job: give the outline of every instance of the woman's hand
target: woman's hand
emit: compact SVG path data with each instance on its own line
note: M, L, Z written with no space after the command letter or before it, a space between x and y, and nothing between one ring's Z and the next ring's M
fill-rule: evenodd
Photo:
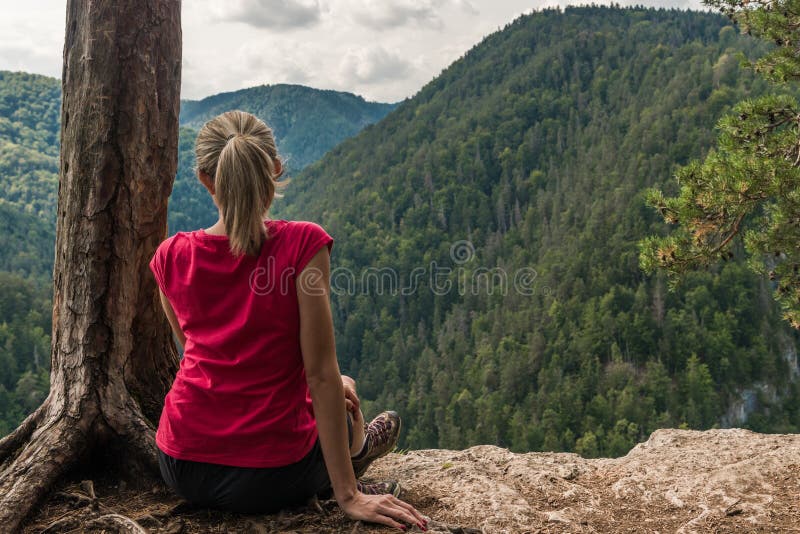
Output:
M417 525L423 530L427 530L426 526L427 522L413 506L389 494L381 495L365 495L357 490L353 496L343 502L338 503L346 515L352 519L378 523L403 530L407 528L401 521L409 525Z
M366 495L358 491L348 445L345 408L355 410L355 414L360 414L360 402L355 392L355 383L348 377L341 376L336 358L334 332L329 298L330 290L330 268L328 250L323 247L311 260L298 278L297 291L300 314L300 342L305 372L316 418L320 442L333 491L342 510L351 518L378 523L405 530L401 521L425 527L425 520L413 507L391 495ZM357 425L360 418L356 416Z
M355 416L357 415L360 409L360 401L355 390L355 381L348 376L342 375L342 381L345 399L346 409Z

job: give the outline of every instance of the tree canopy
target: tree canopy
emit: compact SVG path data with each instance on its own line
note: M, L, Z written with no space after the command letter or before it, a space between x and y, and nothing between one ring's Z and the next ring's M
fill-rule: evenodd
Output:
M737 102L765 94L768 83L738 66L737 56L760 57L770 49L764 42L740 34L725 17L710 13L580 6L525 15L484 40L384 120L342 144L294 179L277 214L320 221L336 239L333 251L337 347L343 369L358 378L367 409L394 408L404 415L408 431L403 446L456 448L488 442L520 450L573 450L589 456L622 454L656 428L683 426L695 428L737 424L761 430L800 429L796 402L799 392L788 367L798 341L769 297L768 283L736 260L707 271L689 273L679 291L668 292L662 276L645 277L639 267L637 242L649 235L663 234L665 227L644 202L646 188L670 189L675 168L707 155L715 140L714 122ZM746 422L736 418L743 397L765 390ZM438 282L430 278L434 265L450 269ZM376 286L375 272L387 273L386 283ZM394 275L398 290L388 285Z
M644 202L648 187L676 196L675 169L710 155L716 139L715 122L741 100L755 101L770 90L767 80L739 67L739 55L756 60L775 50L764 41L743 35L722 15L672 10L581 7L525 15L484 40L386 118L343 143L296 176L273 216L320 221L334 237L334 309L339 357L343 370L358 378L366 411L393 407L404 416L404 447L457 447L490 442L520 450L571 450L589 456L622 454L652 430L670 425L697 428L737 424L764 431L800 430L799 391L791 371L799 334L783 323L767 277L755 275L735 251L734 259L684 274L683 283L670 293L664 275L645 276L640 268L638 242L652 235L666 236L668 228ZM181 166L172 197L171 229L196 229L216 214L190 170L194 129L181 130ZM33 369L31 345L25 342L13 357ZM430 280L434 264L449 269L439 280ZM15 389L22 367L6 382ZM396 275L396 291L382 274ZM776 99L794 94L788 85Z
M702 160L693 161L678 170L676 175L680 189L677 196L669 197L656 188L648 193L648 203L656 208L668 223L678 227L666 237L650 237L642 242L641 263L647 271L664 268L676 283L686 271L736 257L743 249L756 272L769 276L776 300L781 304L784 316L794 328L800 329L800 108L796 96L796 84L800 77L800 54L797 49L800 36L800 3L793 1L752 2L739 0L714 0L708 3L721 9L748 34L767 40L775 46L767 53L748 65L774 84L769 94L742 101L718 122L719 136L715 148Z

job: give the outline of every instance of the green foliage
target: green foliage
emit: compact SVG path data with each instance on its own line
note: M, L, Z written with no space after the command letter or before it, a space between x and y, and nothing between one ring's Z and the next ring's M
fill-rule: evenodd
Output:
M736 55L761 56L768 47L739 34L720 15L661 10L584 7L525 15L482 42L384 120L342 144L294 179L278 209L281 217L319 220L335 238L333 267L357 278L353 291L333 281L337 350L343 370L358 380L367 410L396 408L406 419L404 447L459 447L488 442L519 450L571 450L590 456L623 454L656 428L683 425L704 429L729 419L725 410L745 392L766 384L777 392L774 404L766 395L753 419L763 429L799 429L800 419L790 404L799 395L782 356L799 338L779 320L780 312L770 301L768 284L739 261L730 261L706 272L688 274L679 290L669 293L661 276L645 278L639 269L637 241L664 230L654 214L644 206L645 189L669 187L674 169L704 155L715 139L714 122L738 101L759 98L768 84L737 66ZM426 270L413 291L366 291L360 276L369 268L393 268L402 286L408 287L415 269ZM458 282L495 267L508 274L508 290L458 291ZM435 291L430 262L450 269L451 291ZM459 264L451 253L454 245L466 239L474 248L474 256ZM520 271L532 275L528 291L516 290L512 282Z
M54 157L58 157L58 145L60 106L60 82L55 79L34 74L0 71L0 138L35 151Z
M58 186L58 144L60 101L60 85L57 80L37 75L0 71L0 226L3 230L0 236L0 436L7 434L41 403L49 389L51 308L50 295L55 233L53 226Z
M718 9L725 14L747 34L763 39L775 45L770 51L753 62L746 62L746 64L773 82L781 83L800 79L800 56L797 51L798 25L800 18L800 3L796 0L704 0L707 5Z
M195 162L194 147L197 135L197 131L181 126L179 134L178 172L173 187L169 202L168 221L168 235L181 231L190 231L211 226L218 220L218 212L210 196L198 179L194 168Z
M784 312L784 316L794 328L800 329L800 180L800 107L794 95L777 94L744 101L719 121L717 148L709 153L705 159L691 162L676 173L681 192L675 197L666 197L658 188L648 192L647 201L661 213L667 223L679 225L674 232L665 237L649 237L641 243L641 265L648 272L663 267L675 283L684 272L734 258L742 243L754 269L774 281L774 293ZM796 44L800 22L800 5L797 1L749 2L738 0L714 1L710 4L720 8L748 32L767 39L776 45L770 52L751 65L773 82L791 82L800 79L800 57Z
M769 283L736 258L701 272L688 272L678 290L668 293L662 276L645 277L639 269L637 242L649 235L663 234L664 226L643 203L647 188L670 191L675 167L704 156L715 139L714 122L740 100L757 102L767 83L737 68L736 56L759 57L769 50L763 43L740 35L719 15L678 11L588 7L546 11L522 17L482 42L394 112L298 174L274 215L320 221L336 239L333 267L355 273L354 289L334 295L337 349L343 370L358 379L365 411L395 408L403 414L405 431L401 447L459 447L488 442L519 450L568 450L591 456L620 455L657 428L672 426L705 428L730 420L725 411L745 394L769 389L746 424L760 430L797 431L800 426L800 391L783 358L798 342L798 335L779 320L780 312L769 297ZM193 130L181 131L181 170L174 189L169 231L204 226L210 203L190 170ZM14 378L1 384L0 404L22 407L34 400L18 396L36 381L37 368L15 365ZM409 291L367 291L361 276L368 268L394 268L403 288L416 278L417 286ZM484 276L476 291L464 290L475 276L497 269L508 275L508 285ZM452 284L446 292L431 279L432 264L453 269L438 281ZM469 241L475 254L455 255L456 245ZM420 267L427 276L412 278Z
M60 85L58 80L38 75L0 71L0 178L0 198L17 205L26 213L42 216L47 220L54 220L57 191L59 117L60 109Z
M0 437L9 432L42 401L48 392L51 316L50 298L58 188L58 176L60 85L58 80L36 75L0 71L0 224L4 230L0 237ZM367 103L352 95L303 88L263 87L184 104L192 120L199 121L203 116L234 107L249 109L278 124L282 133L286 133L286 148L298 157L291 159L295 169L309 158L314 158L367 123L377 120L391 109L391 105ZM169 233L209 226L216 221L217 211L210 197L195 176L193 168L196 130L181 127L179 145L179 167L170 202Z
M0 272L16 273L27 278L34 278L43 286L50 287L53 259L53 253L55 238L54 228L35 216L23 212L15 205L0 198L0 227L4 228L0 236Z
M49 390L51 306L49 291L42 289L43 285L14 274L0 272L0 435L4 435L12 430L41 403Z
M232 109L241 109L254 113L274 128L279 142L279 148L290 172L299 171L341 141L382 118L396 105L367 102L361 97L347 93L317 90L298 86L264 86L211 96L202 101L182 101L178 170L170 201L169 220L170 234L209 226L217 220L217 209L197 179L194 170L194 144L198 130L205 121L222 112ZM39 75L0 71L0 198L49 224L54 225L58 190L58 139L60 124L60 81Z

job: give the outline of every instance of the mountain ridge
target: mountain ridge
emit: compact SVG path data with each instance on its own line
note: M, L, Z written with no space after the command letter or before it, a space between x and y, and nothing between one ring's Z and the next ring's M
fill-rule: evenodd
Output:
M738 260L688 276L677 292L668 292L661 276L647 277L639 270L637 240L667 230L645 203L643 191L652 185L673 189L673 169L703 155L714 144L714 122L737 101L775 89L737 65L736 55L759 56L767 45L739 35L729 21L717 14L648 9L588 6L526 14L483 41L380 122L341 144L295 178L278 210L279 216L319 221L336 239L332 261L349 282L333 289L338 353L344 370L357 378L368 407L394 408L408 417L405 448L458 448L486 442L518 450L567 450L591 456L622 454L657 428L682 425L704 429L720 423L727 405L753 384L770 381L776 390L775 403L764 397L745 423L758 430L795 431L800 421L791 405L799 390L783 357L783 340L797 347L799 335L783 324L763 281ZM365 272L386 272L403 286L421 268L425 273L413 292L377 291L363 283ZM448 267L450 288L470 280L482 290L437 292L432 266ZM521 292L512 283L528 270L533 282Z
M335 236L334 265L354 282L352 289L336 287L333 305L342 370L356 375L367 410L398 409L407 423L404 447L458 448L488 442L518 450L568 450L591 456L622 455L656 428L681 425L704 429L717 424L742 394L768 382L775 396L759 396L746 424L757 430L795 431L800 423L795 403L800 393L784 355L784 344L798 345L798 334L783 327L770 300L766 284L737 260L687 278L678 293L667 293L664 280L641 274L635 243L640 236L666 231L644 204L642 189L655 184L669 187L673 167L702 155L714 142L713 122L736 101L768 90L764 83L736 66L735 54L758 55L764 45L742 36L720 15L658 10L590 7L545 11L520 18L486 39L378 124L333 149L328 156L298 175L274 215L319 220ZM173 207L188 210L170 220L170 231L196 228L216 216L207 196L191 172L192 129L181 130L182 174L176 182ZM367 274L378 267L406 283L418 267L432 275L434 265L451 269L445 279L455 289L440 295L428 276L409 294L369 291ZM530 275L528 287L509 286L520 273ZM464 279L479 291L462 291Z
M48 389L50 334L52 312L51 289L58 187L61 83L56 78L21 72L0 71L0 217L4 230L0 240L0 375L0 437L9 432L40 404ZM342 92L332 96L312 89L300 90L295 87L289 93L304 93L304 100L295 102L291 108L280 112L286 123L291 123L293 115L310 115L302 120L316 120L316 129L327 133L309 141L309 149L302 157L313 158L346 135L355 132L363 122L375 119L386 110L378 104L369 105L357 97L350 98L344 112L337 114L337 102L349 100ZM179 142L179 165L169 205L169 233L211 226L219 214L211 199L194 174L194 144L197 131L181 127ZM297 169L303 158L292 158L288 167ZM303 127L294 137L294 142L303 144ZM372 110L363 116L358 113L362 104ZM257 98L251 98L249 102L258 108Z
M365 126L378 121L395 108L396 104L369 102L359 95L340 91L316 89L294 84L276 84L259 86L213 95L197 101L182 100L180 121L182 126L198 129L210 118L230 109L239 109L255 114L267 122L273 130L281 152L287 160L291 169L299 170L316 160L341 140L355 134ZM297 108L303 109L304 113L292 113Z

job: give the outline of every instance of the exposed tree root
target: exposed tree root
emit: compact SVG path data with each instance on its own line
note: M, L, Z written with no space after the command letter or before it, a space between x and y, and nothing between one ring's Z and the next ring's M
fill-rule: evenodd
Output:
M13 459L9 458L0 474L0 525L9 532L16 531L19 525L31 509L52 487L56 481L74 462L78 455L78 451L84 440L83 436L78 428L70 427L67 419L62 419L45 432L37 432Z
M95 493L93 481L85 480L80 483L81 492L75 491L60 491L56 496L72 502L76 508L53 521L42 530L39 534L71 533L82 532L92 529L108 529L114 532L128 532L136 534L145 534L149 531L142 523L156 526L160 525L160 521L151 515L147 514L136 520L115 511L100 502Z
M5 462L7 458L13 454L20 446L26 442L35 429L47 404L44 403L21 423L17 429L0 440L0 467Z
M126 411L117 413L117 419L108 422L114 424L116 430L122 437L121 441L125 447L125 456L127 465L127 471L138 473L146 471L160 477L157 453L155 442L155 428L144 418L137 404L131 402L127 407Z
M119 531L124 532L131 532L137 534L148 534L148 531L138 523L132 519L119 514L112 513L101 516L86 522L83 526L86 527L102 527L115 528Z
M61 532L65 532L74 530L80 526L81 522L74 514L69 514L66 516L58 519L54 521L41 531L40 534L53 534Z

